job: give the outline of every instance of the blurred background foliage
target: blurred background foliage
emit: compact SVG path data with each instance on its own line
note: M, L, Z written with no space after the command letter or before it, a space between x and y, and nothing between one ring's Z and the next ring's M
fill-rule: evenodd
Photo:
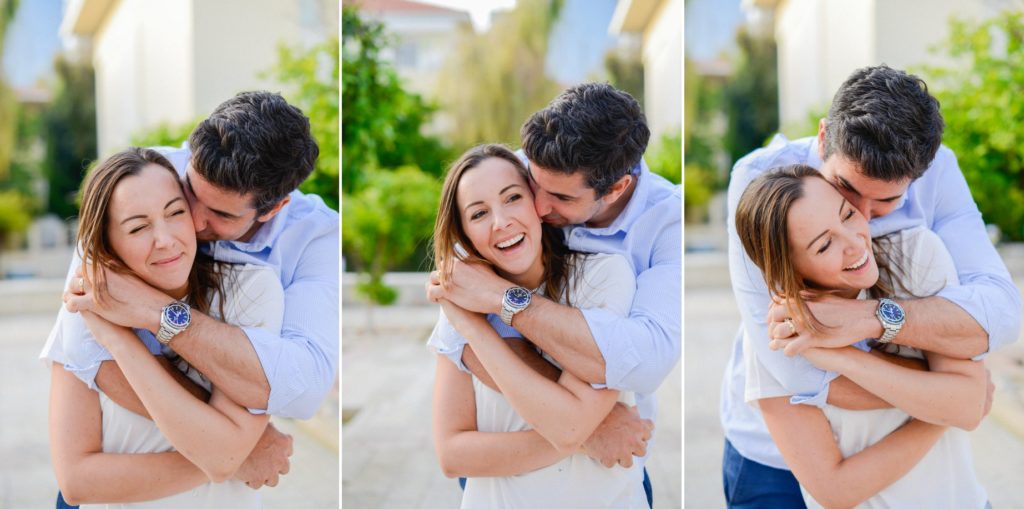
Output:
M946 126L943 141L955 154L973 195L987 223L998 225L1005 237L1014 240L1024 240L1024 96L1021 92L1024 81L1024 15L1013 11L983 22L951 21L949 38L934 50L953 59L950 65L924 67L922 74L933 94L939 99Z

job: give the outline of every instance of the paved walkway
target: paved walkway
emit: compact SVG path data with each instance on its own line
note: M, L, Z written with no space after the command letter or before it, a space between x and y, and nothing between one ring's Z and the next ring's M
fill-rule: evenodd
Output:
M739 319L732 293L727 281L727 273L688 255L686 262L685 310L684 317L686 345L684 353L686 397L685 401L686 429L685 441L686 459L684 484L686 506L704 508L724 507L721 478L721 459L723 439L718 413L720 384L731 350ZM988 361L998 392L992 413L971 436L976 469L981 480L988 491L993 507L1024 508L1024 391L1024 340L991 355ZM726 279L715 282L709 274L725 274ZM1018 287L1024 286L1024 280L1017 280Z
M439 313L435 306L400 306L373 310L377 333L368 333L366 307L343 307L343 361L344 383L342 388L343 416L342 468L343 504L347 507L367 508L458 508L461 495L457 482L442 475L434 452L431 435L431 398L435 358L423 345ZM681 507L682 497L679 483L682 462L680 446L681 373L678 366L659 390L659 418L657 434L651 445L653 452L648 468L654 490L656 508Z
M47 431L47 403L49 387L49 373L36 358L51 327L54 313L49 312L0 317L0 390L0 463L0 509L13 509L53 507L57 489L50 462ZM295 440L291 471L276 488L265 488L261 490L266 508L300 508L319 509L338 506L338 471L336 425L332 446L330 436L322 433L314 435L306 431L308 425L286 420L274 420L280 429L293 434Z

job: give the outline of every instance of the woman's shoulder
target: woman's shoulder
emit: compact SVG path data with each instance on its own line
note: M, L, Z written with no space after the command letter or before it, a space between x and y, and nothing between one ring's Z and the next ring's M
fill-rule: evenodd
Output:
M601 253L587 253L577 255L576 271L582 271L582 275L593 274L603 272L609 272L617 274L633 274L633 270L632 266L627 258L619 254Z

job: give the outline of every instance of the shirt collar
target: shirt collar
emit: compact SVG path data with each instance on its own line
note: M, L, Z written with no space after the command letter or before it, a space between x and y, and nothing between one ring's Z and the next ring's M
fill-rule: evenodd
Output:
M594 234L603 235L613 235L619 232L627 230L647 209L646 204L651 184L651 172L642 158L629 173L637 179L632 195L626 206L614 220L607 227L587 227L583 225L573 225L566 228L566 233L577 227L581 227Z

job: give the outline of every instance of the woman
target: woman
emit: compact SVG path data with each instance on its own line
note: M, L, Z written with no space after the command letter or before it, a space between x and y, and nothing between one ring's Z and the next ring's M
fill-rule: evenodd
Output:
M617 391L595 389L566 371L550 379L528 367L495 330L515 333L495 316L483 317L444 301L441 305L448 320L464 337L500 393L478 378L459 370L452 361L438 354L433 412L435 445L445 475L467 477L462 508L533 508L537 507L624 508L647 508L639 465L607 468L579 452L582 445L619 399L632 397ZM500 145L482 145L469 150L451 167L445 180L434 236L434 250L442 284L450 278L453 259L485 263L514 284L576 307L604 307L624 315L628 312L635 289L634 275L625 258L611 255L585 255L568 252L561 243L558 231L544 228L536 213L525 167L513 153Z
M840 349L811 348L801 355L820 370L837 372L895 407L878 410L848 410L825 404L824 409L795 403L755 358L748 365L748 395L756 395L748 401L759 406L772 437L802 487L808 507L922 507L985 508L988 497L974 474L966 431L946 426L973 429L983 416L987 385L983 364L924 352L930 371L913 370L905 360L895 364L863 343ZM738 203L735 225L746 252L763 273L769 291L787 299L802 326L813 328L829 327L815 320L805 302L826 291L847 298L920 297L936 293L945 285L957 284L956 272L941 240L925 227L906 230L872 243L867 220L813 168L797 165L772 170L751 182ZM897 352L904 357L922 357L922 352L904 347ZM773 333L777 337L787 336L784 330Z
M240 482L229 480L258 441L267 424L267 415L254 415L225 396L179 358L169 370L145 345L131 330L111 324L94 313L81 312L95 339L110 352L151 420L122 407L101 391L92 391L58 363L51 363L50 428L51 454L59 486L67 502L88 507L179 508L260 507L259 495ZM197 309L235 324L280 329L284 295L274 273L266 268L220 264L197 252L195 232L188 204L173 166L154 150L133 148L110 157L89 174L83 186L78 241L89 285L103 284L89 278L100 269L133 274L148 284ZM209 403L205 401L181 384L197 384L209 392Z

